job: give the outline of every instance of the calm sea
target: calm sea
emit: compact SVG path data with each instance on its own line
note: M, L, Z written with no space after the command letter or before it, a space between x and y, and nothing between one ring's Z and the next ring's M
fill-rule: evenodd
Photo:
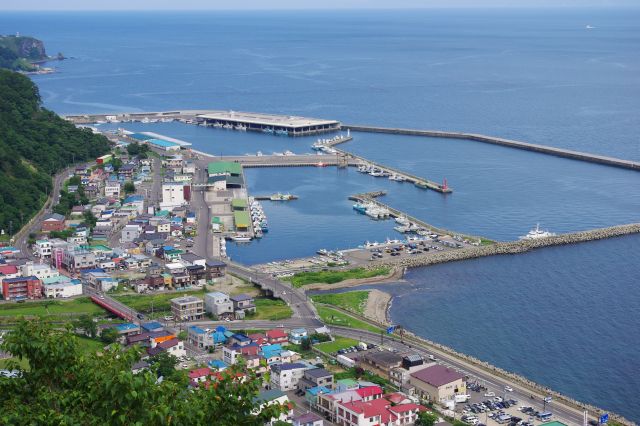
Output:
M640 11L568 10L558 11L449 11L393 12L76 14L72 13L0 14L1 33L31 34L44 40L50 54L60 51L75 59L56 64L59 73L35 77L45 105L60 113L106 112L187 108L216 108L307 115L360 123L479 132L640 161L640 54ZM524 255L485 259L411 271L408 277L416 295L394 301L393 317L403 310L413 312L408 328L583 399L640 419L634 391L638 388L638 305L638 236L576 246L547 249ZM264 205L272 230L261 243L230 250L233 257L250 263L313 253L317 248L347 247L367 240L395 237L391 223L375 223L352 213L346 195L378 186L389 190L388 202L409 211L434 224L500 239L513 239L538 222L557 233L639 220L640 209L638 177L634 173L466 142L359 135L346 148L388 162L436 181L446 177L456 192L448 197L353 173L328 169L274 171L252 169L247 177L252 192L289 191L303 197L294 203ZM306 152L311 141L225 134L173 124L156 131L192 141L199 148L216 154L282 151ZM403 293L407 286L385 287Z

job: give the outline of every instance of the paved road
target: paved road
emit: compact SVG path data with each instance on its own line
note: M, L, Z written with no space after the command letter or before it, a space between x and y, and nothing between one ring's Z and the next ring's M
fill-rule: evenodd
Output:
M53 177L53 187L49 199L45 204L45 208L40 211L32 220L31 224L20 230L16 235L14 245L21 250L22 255L29 258L35 259L28 245L29 234L40 232L43 218L52 212L52 207L58 203L60 196L60 191L64 182L68 177L71 172L75 169L75 164L61 171Z
M384 346L390 347L401 352L408 351L417 352L427 359L429 355L434 355L441 364L451 367L479 380L479 382L484 382L488 389L498 396L503 396L505 386L513 387L514 391L508 393L508 397L518 400L520 405L529 405L542 412L542 400L545 395L534 393L514 383L492 375L470 364L452 357L441 351L428 349L411 343L407 344L391 339L385 336L384 341ZM555 419L571 425L582 425L583 416L581 412L555 402L552 402L546 406L547 411L553 412ZM335 326L331 326L332 333L339 336L348 337L369 343L380 344L380 335L376 333ZM529 398L533 393L535 400Z

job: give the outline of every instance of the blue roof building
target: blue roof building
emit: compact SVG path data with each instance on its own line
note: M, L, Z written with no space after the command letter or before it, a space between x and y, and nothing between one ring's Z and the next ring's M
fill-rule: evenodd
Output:
M145 331L149 332L162 330L163 328L162 324L156 321L149 321L151 322L142 323L141 326Z
M228 366L224 361L215 359L214 360L210 360L207 365L211 368L217 369L219 371L224 371Z

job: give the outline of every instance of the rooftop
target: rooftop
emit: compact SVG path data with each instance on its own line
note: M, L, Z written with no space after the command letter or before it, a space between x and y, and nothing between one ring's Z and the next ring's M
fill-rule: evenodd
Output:
M212 162L208 164L208 172L211 176L211 174L227 174L238 175L242 173L242 167L240 163L224 161L219 161L217 162Z
M327 370L323 368L314 368L305 371L305 375L316 379L329 376L332 376L332 373Z
M334 120L328 120L294 116L279 115L262 113L231 111L212 111L208 113L197 116L209 120L230 121L267 126L272 126L293 128L311 126L335 125L340 123Z
M436 365L411 373L411 376L417 379L427 383L435 387L438 387L464 378L464 376L456 371L440 365Z

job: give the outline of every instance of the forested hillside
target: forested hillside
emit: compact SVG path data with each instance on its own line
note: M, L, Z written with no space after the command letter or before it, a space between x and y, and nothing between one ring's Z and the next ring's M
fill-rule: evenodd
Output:
M0 69L0 230L9 231L9 224L12 220L14 233L42 207L52 183L51 176L71 163L85 161L106 153L109 149L109 144L105 137L93 134L88 130L78 129L55 114L41 107L38 89L30 79L18 73Z

